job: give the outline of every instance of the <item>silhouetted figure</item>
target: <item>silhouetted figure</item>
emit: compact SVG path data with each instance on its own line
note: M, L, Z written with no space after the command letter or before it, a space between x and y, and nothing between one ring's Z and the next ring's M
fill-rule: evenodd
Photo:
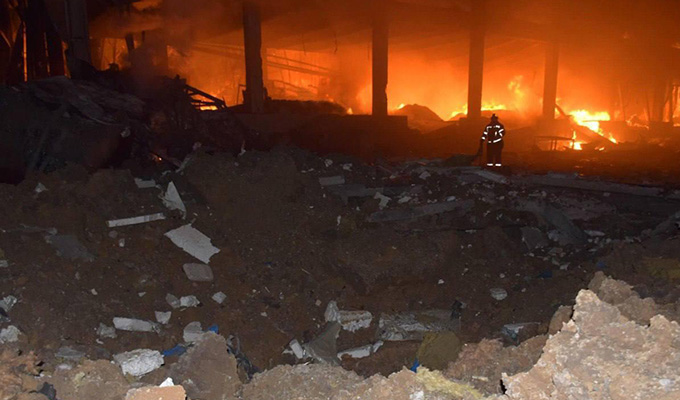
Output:
M487 167L501 167L502 165L501 157L504 144L503 139L506 133L504 126L500 123L497 115L493 114L489 123L485 128L481 138L478 154L481 155L483 150L483 145L485 141L487 144Z

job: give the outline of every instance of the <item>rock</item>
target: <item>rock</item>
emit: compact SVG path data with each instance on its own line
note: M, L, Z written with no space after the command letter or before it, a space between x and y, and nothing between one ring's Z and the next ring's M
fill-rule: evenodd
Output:
M319 184L322 186L329 186L344 185L345 183L345 179L343 176L339 175L340 176L320 177L319 180Z
M317 362L336 366L340 364L337 355L337 339L342 328L340 324L336 322L329 322L322 333L313 340L303 345L305 352Z
M157 332L159 328L158 329L158 325L152 322L143 320L127 318L119 317L115 317L113 320L114 327L119 330L137 332Z
M180 303L180 307L187 308L193 307L197 307L200 303L196 296L192 295L188 295L190 296L182 296L179 301Z
M451 319L451 310L428 310L426 311L405 313L392 315L384 314L380 316L378 331L378 338L385 341L408 341L413 340L418 341L423 340L425 333L430 332L457 331L460 329L460 319Z
M97 328L97 333L100 338L109 338L113 339L117 337L116 331L115 327L111 327L106 325L102 323L100 323L98 329Z
M88 250L78 239L78 238L72 235L49 235L45 237L46 242L50 244L57 252L60 257L72 260L79 260L91 262L94 261L95 257Z
M540 229L532 227L522 227L521 230L523 243L524 243L529 251L531 251L542 248L547 247L549 244L548 240Z
M526 400L555 398L555 394L568 394L568 398L579 399L680 399L680 381L677 377L677 372L680 368L680 325L661 316L652 317L649 325L639 325L627 318L614 306L601 301L596 294L584 289L577 296L572 320L558 333L548 340L539 361L530 371L513 376L504 375L503 381L507 390L505 398Z
M212 256L220 252L220 250L212 245L210 238L188 224L176 229L170 231L165 234L174 244L189 254L206 264L208 264Z
M70 361L76 362L76 363L83 359L86 355L85 352L66 346L62 346L64 347L59 348L57 352L55 353L55 357Z
M421 365L434 370L445 370L450 362L454 362L462 348L463 344L456 334L452 332L439 332L433 333L426 333L416 356Z
M228 352L226 340L222 336L209 332L202 335L170 369L169 376L177 383L184 387L189 398L207 400L216 400L235 399L241 383L238 377L236 358Z
M469 382L476 388L487 394L498 394L502 393L501 381L502 373L516 374L527 371L533 367L540 357L548 336L538 336L528 340L517 346L504 347L502 341L485 339L478 343L465 344L459 354L457 360L446 369L445 374L448 378Z
M19 340L19 336L23 333L15 326L11 325L6 328L0 330L0 344L17 342Z
M155 313L156 321L161 324L165 325L168 324L170 319L172 315L172 312L168 311L169 312L162 312L156 311Z
M163 357L158 351L147 349L139 349L114 355L114 359L120 366L123 374L130 375L134 377L140 377L149 373L161 367L164 363Z
M201 323L196 321L190 323L184 328L183 333L183 340L188 343L192 343L196 341L203 335L203 331Z
M210 282L214 280L213 272L210 266L203 264L190 263L192 264L184 264L183 269L188 279L195 282Z
M130 384L123 375L120 368L116 365L106 360L100 360L96 361L84 360L82 364L71 369L67 369L57 368L52 376L41 378L53 385L57 393L57 399L61 400L80 399L115 400L123 399L129 388Z
M368 328L371 324L373 317L369 311L349 311L339 310L336 301L330 301L324 314L326 322L336 322L340 323L343 329L352 332L362 329Z
M560 306L553 316L550 322L548 331L549 335L554 335L562 329L563 325L569 322L573 313L573 306Z
M215 302L219 304L223 304L227 297L227 295L221 291L216 293L212 296L212 298Z
M181 386L167 386L165 387L145 387L137 389L130 389L126 395L125 400L186 400L186 394L185 389Z
M506 290L502 288L492 288L491 290L490 288L490 293L491 297L498 301L501 301L507 298L508 294Z

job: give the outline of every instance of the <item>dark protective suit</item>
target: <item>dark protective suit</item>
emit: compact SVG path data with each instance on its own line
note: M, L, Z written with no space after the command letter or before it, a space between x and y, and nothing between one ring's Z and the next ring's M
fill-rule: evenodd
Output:
M482 135L480 144L487 143L487 166L491 166L498 167L502 166L501 156L503 147L504 146L503 139L506 133L504 126L497 121L495 121L486 126Z

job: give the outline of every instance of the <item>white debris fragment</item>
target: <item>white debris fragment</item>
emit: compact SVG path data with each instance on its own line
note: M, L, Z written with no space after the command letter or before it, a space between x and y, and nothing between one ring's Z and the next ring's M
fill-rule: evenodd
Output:
M306 354L303 348L297 339L293 339L289 344L290 349L294 355L298 360L304 359Z
M374 194L374 199L380 200L379 205L379 209L384 209L388 204L391 200L391 198L382 194L383 193L378 192Z
M405 197L401 197L398 201L399 204L404 204L410 202L412 199L412 197L408 196L403 196Z
M180 303L180 299L173 295L168 293L165 298L166 302L174 309L180 308L181 304Z
M147 215L134 217L107 221L107 225L109 228L116 227L127 226L145 223L166 219L165 214L161 213Z
M164 325L168 324L169 321L171 317L172 313L171 311L165 312L155 311L155 315L156 319L157 322Z
M147 349L138 349L128 352L121 353L113 356L115 362L119 364L122 370L123 374L130 375L134 377L140 377L149 373L159 368L164 364L164 360L162 354L158 351Z
M505 299L506 297L507 299L508 294L506 290L501 288L491 288L490 291L491 296L496 300L500 301Z
M197 307L200 303L196 296L192 295L188 295L190 296L182 296L180 299L180 307L187 308L193 307Z
M171 387L176 385L171 377L167 377L159 386L160 387Z
M221 291L216 293L212 296L212 298L215 302L219 304L223 304L227 297L227 295Z
M193 343L197 341L204 333L202 327L201 322L195 321L190 323L184 328L183 333L183 340L188 343Z
M347 163L342 165L343 170L347 171L351 171L353 166L353 164L351 163Z
M112 339L117 337L116 330L114 327L108 326L102 323L100 323L98 328L97 331L97 335L101 338L108 338Z
M0 344L17 342L19 340L19 336L22 332L15 326L11 325L6 328L1 330L0 331Z
M438 281L438 285L442 285L446 282L442 279L439 279Z
M210 282L214 280L213 272L210 266L204 264L191 263L183 265L183 269L187 277L190 281L199 282Z
M157 187L156 181L152 179L150 180L145 180L138 178L134 178L135 183L138 188L141 189L146 189L153 188Z
M136 319L116 317L113 320L114 327L118 330L128 331L135 332L154 332L158 331L158 327L155 323L148 321Z
M40 181L36 186L34 190L35 193L38 194L39 194L48 190Z
M420 179L425 180L432 176L431 175L428 171L423 171L419 176Z
M118 240L118 245L120 248L124 248L126 243L126 242L125 238L122 238Z
M325 158L324 163L327 168L332 166L333 164L333 160L329 159L326 159Z
M355 359L365 358L370 356L376 352L384 343L383 341L379 341L374 344L371 344L363 346L342 351L337 354L338 358L342 359L343 356L348 356Z
M176 187L174 182L169 182L168 186L166 191L161 198L164 204L168 209L173 210L179 210L184 218L186 218L186 208Z
M164 234L176 245L205 264L209 264L210 258L214 255L220 252L220 250L212 245L211 239L188 224L176 229L170 231Z
M342 185L346 183L344 176L340 175L336 176L326 177L320 177L319 180L319 184L322 186L331 186Z
M15 296L9 295L0 300L0 308L4 310L6 313L10 312L10 311L18 301L18 300Z
M341 325L343 329L352 332L354 332L360 329L368 328L372 322L373 316L369 311L349 311L339 310L336 301L330 301L327 307L324 315L326 322L337 322Z
M9 266L9 262L6 260L0 260L0 268L8 268Z
M600 231L592 230L585 230L585 232L588 236L593 237L604 237L605 235L605 233Z

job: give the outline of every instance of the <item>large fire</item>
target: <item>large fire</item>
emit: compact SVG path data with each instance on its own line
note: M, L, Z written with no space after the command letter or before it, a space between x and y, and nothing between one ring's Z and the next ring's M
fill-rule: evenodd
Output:
M573 111L570 114L576 124L587 128L615 144L618 143L611 133L604 132L600 124L603 121L610 121L611 117L609 113L604 111L592 112L582 109Z

